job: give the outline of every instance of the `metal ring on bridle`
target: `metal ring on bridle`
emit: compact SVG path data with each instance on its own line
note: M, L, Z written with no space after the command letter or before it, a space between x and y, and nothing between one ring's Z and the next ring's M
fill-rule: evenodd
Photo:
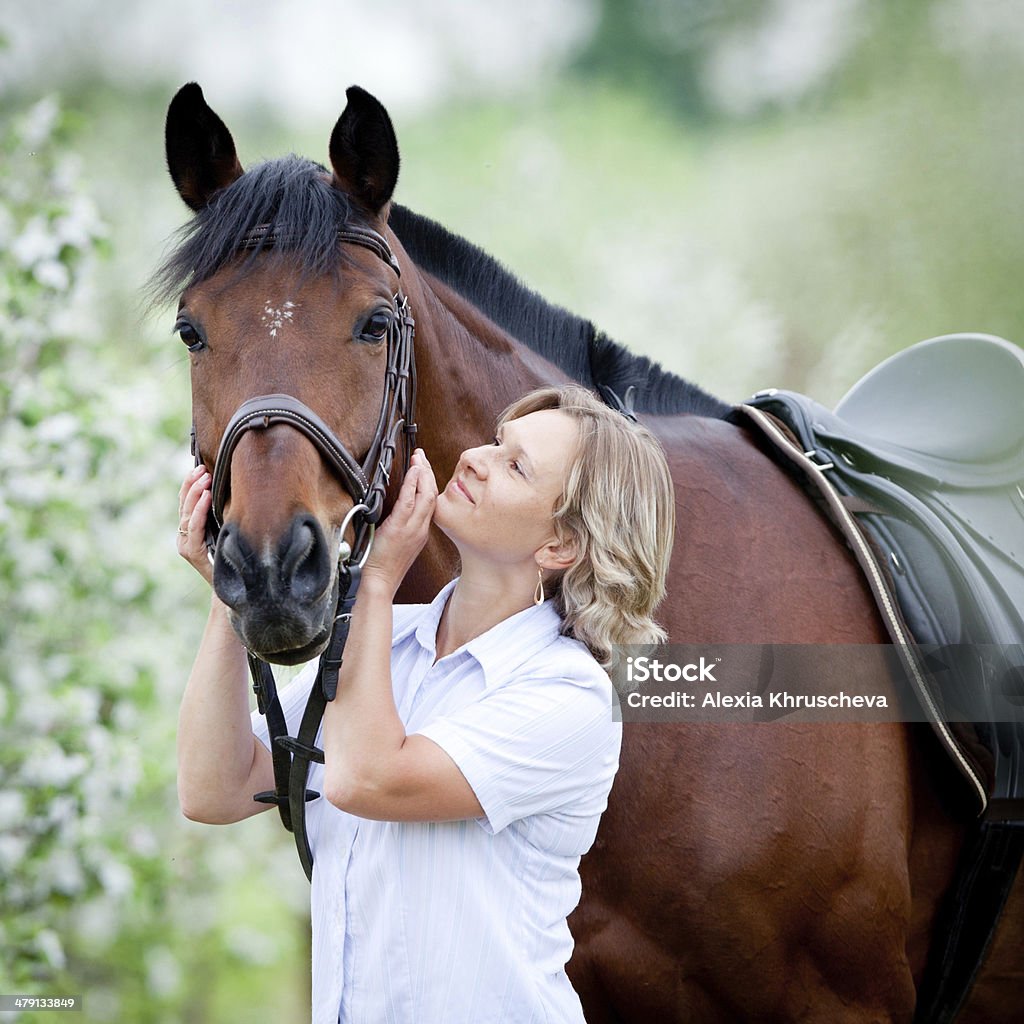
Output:
M340 539L338 559L339 563L345 562L352 554L352 548L345 539L345 532L356 515L361 512L365 514L371 510L363 503L356 503L346 514L339 528L339 535ZM374 524L368 523L370 531L365 550L359 563L360 569L365 564L374 536Z

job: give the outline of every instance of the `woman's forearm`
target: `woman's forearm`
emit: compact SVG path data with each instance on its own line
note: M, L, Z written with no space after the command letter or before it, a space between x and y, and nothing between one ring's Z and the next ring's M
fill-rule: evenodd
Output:
M252 801L253 792L274 787L269 754L252 733L248 697L247 657L229 622L226 607L214 595L205 632L183 695L179 716L177 744L178 760L178 795L183 813L190 819L211 823L226 823L239 820L266 808Z
M393 617L392 608L393 592L375 578L363 580L354 608L335 700L327 705L324 718L325 782L326 797L336 806L353 810L391 784L396 759L406 739L406 732L394 703L390 665Z

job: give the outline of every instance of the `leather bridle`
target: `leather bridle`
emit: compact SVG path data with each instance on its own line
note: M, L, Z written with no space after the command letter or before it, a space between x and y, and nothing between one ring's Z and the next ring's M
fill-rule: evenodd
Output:
M241 403L226 427L214 462L211 487L212 504L207 527L208 551L212 560L223 523L224 510L230 488L230 466L234 451L246 432L283 424L298 430L311 441L355 502L342 525L336 587L337 603L333 627L296 738L289 735L270 666L249 650L248 656L259 713L266 715L274 764L275 790L256 794L255 801L277 804L285 828L294 833L298 854L308 879L312 877L312 859L305 828L304 803L321 795L306 788L310 762L323 763L324 753L314 745L327 702L333 700L361 571L372 546L374 527L380 519L399 438L403 438L403 473L409 468L417 431L415 419L416 380L414 346L415 324L408 299L399 288L393 299L394 316L388 330L385 390L373 438L363 459L357 459L317 413L295 397L281 393L258 396ZM338 232L339 241L360 246L373 252L400 276L400 267L387 241L378 231L349 225ZM269 225L259 225L243 239L239 249L261 249L286 242L274 236ZM202 460L193 422L192 451L198 465ZM343 536L351 521L355 541L350 547Z

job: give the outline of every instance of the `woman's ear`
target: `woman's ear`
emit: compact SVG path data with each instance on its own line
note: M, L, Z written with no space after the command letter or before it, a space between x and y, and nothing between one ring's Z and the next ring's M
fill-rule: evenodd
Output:
M577 562L579 555L578 546L575 539L571 534L567 534L563 539L553 539L536 552L535 557L539 565L543 563L544 568L561 571L569 568Z

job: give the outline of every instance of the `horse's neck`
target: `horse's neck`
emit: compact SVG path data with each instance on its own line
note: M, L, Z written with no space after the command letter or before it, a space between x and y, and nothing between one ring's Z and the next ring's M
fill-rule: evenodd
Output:
M442 458L444 466L453 468L462 450L489 441L498 414L509 404L536 387L565 382L570 378L559 368L507 333L455 291L430 275L420 274L420 308L416 310L417 413L428 458Z
M490 441L497 417L506 406L536 387L567 382L565 373L501 329L464 298L437 279L423 273L402 275L416 320L415 354L417 379L416 410L418 441L431 463L440 490L450 478L463 451ZM432 530L428 544L396 596L400 603L428 602L459 569L454 548L437 530Z

